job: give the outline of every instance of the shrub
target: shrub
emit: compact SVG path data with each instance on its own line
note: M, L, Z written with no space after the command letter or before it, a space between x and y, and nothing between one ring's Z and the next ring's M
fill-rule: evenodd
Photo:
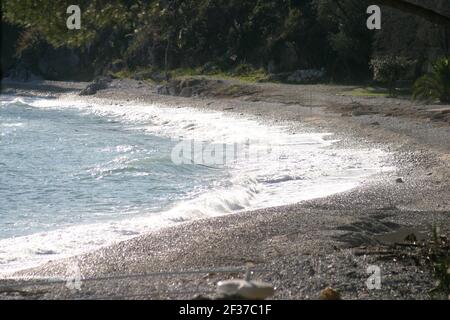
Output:
M238 76L244 76L250 74L255 71L255 69L252 65L245 63L241 63L235 67L232 73L233 75Z
M387 84L389 91L390 96L395 96L395 85L396 81L400 79L406 73L408 69L413 63L413 62L404 57L398 56L382 56L371 59L370 66L373 71L374 76L374 80Z
M421 77L415 82L413 89L413 100L425 100L430 101L435 100L439 100L444 103L450 102L450 57L443 57L434 62L432 66L432 72Z

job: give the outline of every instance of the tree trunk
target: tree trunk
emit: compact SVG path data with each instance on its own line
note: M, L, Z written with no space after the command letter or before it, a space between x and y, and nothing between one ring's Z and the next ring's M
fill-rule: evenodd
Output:
M167 43L165 51L165 75L166 81L169 81L168 66L168 55L170 44L170 38L168 38L167 41Z

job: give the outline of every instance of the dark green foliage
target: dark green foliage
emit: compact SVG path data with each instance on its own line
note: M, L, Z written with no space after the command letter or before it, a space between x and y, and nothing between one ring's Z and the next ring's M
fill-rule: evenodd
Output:
M326 32L316 20L316 10L311 0L300 1L292 0L147 0L132 1L122 0L109 1L95 0L78 2L82 12L82 29L68 31L65 25L67 16L66 9L71 1L59 0L52 1L38 0L25 0L21 1L5 0L2 5L6 21L19 25L26 30L30 30L55 47L61 46L79 48L95 67L97 73L102 72L113 61L120 58L125 61L130 69L152 65L157 68L163 68L167 62L169 68L199 67L209 62L213 62L221 69L232 69L242 63L250 64L255 68L267 68L270 63L275 66L274 71L293 70L298 67L307 68L320 68L327 62L329 52Z
M369 62L373 53L374 31L369 31L366 26L368 0L168 0L80 0L76 2L82 8L81 30L70 30L66 29L67 7L74 2L67 0L2 0L3 21L19 27L24 33L16 45L18 52L32 52L39 55L34 42L26 40L30 35L55 48L61 47L75 49L85 69L97 75L110 71L112 63L118 59L122 60L129 71L150 67L156 69L198 68L211 63L219 70L230 71L242 64L247 64L258 70L262 68L271 73L279 73L301 69L325 69L332 80L357 81L368 79L370 75ZM412 35L415 31L407 28L401 31ZM405 49L415 45L409 43Z
M0 71L2 74L13 66L16 61L17 56L16 55L16 49L15 47L19 36L21 31L18 27L2 22L1 29L1 69Z
M432 66L432 72L421 77L415 82L413 90L413 99L418 100L429 100L427 101L439 100L444 103L450 102L450 57L444 57L434 62Z
M318 14L319 20L327 29L328 33L327 38L330 46L334 53L329 60L327 68L332 77L337 80L346 80L346 81L367 79L369 75L369 70L368 66L372 52L372 45L374 32L367 29L366 24L367 15L366 10L371 3L365 0L315 0Z

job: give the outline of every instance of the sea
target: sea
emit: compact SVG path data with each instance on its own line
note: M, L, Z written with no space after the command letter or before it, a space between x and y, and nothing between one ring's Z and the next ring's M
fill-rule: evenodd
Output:
M81 254L147 233L191 221L264 208L285 205L327 196L356 188L378 174L394 169L387 164L389 153L381 149L341 147L332 133L313 132L284 125L267 124L257 117L245 116L216 111L207 111L181 105L172 106L153 104L98 102L88 102L75 97L57 98L30 97L2 94L0 109L0 274L5 275L15 271L40 265L48 261Z

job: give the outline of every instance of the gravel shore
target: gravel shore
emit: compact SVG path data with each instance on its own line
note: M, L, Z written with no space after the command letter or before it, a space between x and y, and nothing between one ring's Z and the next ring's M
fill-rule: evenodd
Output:
M157 94L158 86L147 82L128 80L113 80L107 89L98 91L95 95L78 98L115 104L138 103L159 103L170 106L183 105L232 113L239 117L255 117L266 123L287 125L292 131L331 132L333 139L340 139L338 146L383 148L392 155L389 164L395 166L397 170L371 178L362 187L328 197L290 205L202 220L164 229L80 256L52 262L37 268L17 272L14 276L22 280L0 280L0 298L54 299L133 298L168 299L192 298L199 295L212 296L217 281L242 276L246 268L256 269L252 277L272 283L277 288L274 299L317 299L321 290L329 286L338 290L344 299L430 299L429 292L435 285L430 266L418 258L415 246L384 243L380 235L401 233L431 236L432 226L439 226L442 235L450 235L450 123L445 110L450 106L415 105L408 100L379 97L357 97L345 95L353 87L318 85L245 84L229 80L220 80L219 87L211 85L197 97L182 97ZM2 82L2 93L9 93L58 97L76 95L87 83L47 82L24 84ZM70 290L65 284L23 279L32 277L65 278L73 265L78 265L83 278L81 290ZM369 276L366 272L368 265L380 266L382 285L380 290L367 290L366 281Z

